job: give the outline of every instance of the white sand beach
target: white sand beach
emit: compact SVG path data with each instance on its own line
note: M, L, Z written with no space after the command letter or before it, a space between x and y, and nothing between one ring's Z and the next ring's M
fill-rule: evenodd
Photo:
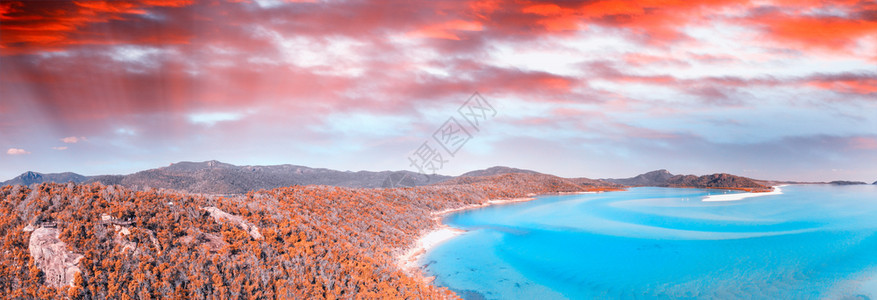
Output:
M769 192L759 192L755 193L751 192L741 193L726 194L712 195L707 196L702 199L703 202L711 202L732 201L736 201L748 198L764 196L777 195L782 194L782 189L780 188L786 185L781 185L779 186L773 186L773 190Z
M443 225L438 228L422 236L416 241L415 246L397 258L397 263L399 267L405 271L410 273L419 267L418 262L419 258L430 249L440 244L441 243L464 233L466 231Z
M441 217L450 213L472 209L480 208L485 207L492 205L498 205L535 200L537 198L527 197L525 198L503 199L487 200L489 201L479 204L473 204L457 208L447 209L441 211L433 212L434 219L439 220Z
M491 206L531 201L537 199L534 197L522 197L524 198L502 199L492 199L480 204L472 204L461 207L443 210L432 213L433 219L439 223L437 228L421 236L415 243L413 247L407 250L401 255L397 257L397 265L404 271L411 274L415 274L420 265L418 263L419 258L432 248L452 238L465 233L465 230L450 227L441 223L441 218L446 215L455 212ZM598 192L572 192L570 193L558 193L561 194L590 194ZM430 278L423 278L428 280Z
M441 218L445 215L455 212L496 205L530 201L537 199L532 197L525 198L501 199L489 200L483 203L469 205L457 208L447 209L432 213L433 219L439 223L437 228L425 234L418 238L413 247L407 250L401 255L397 257L397 265L403 270L409 273L417 273L416 270L420 267L418 263L419 258L428 251L441 243L466 232L465 230L450 227L440 223Z

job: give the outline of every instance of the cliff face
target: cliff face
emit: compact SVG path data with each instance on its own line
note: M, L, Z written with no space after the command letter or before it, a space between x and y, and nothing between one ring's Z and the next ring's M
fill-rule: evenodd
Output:
M65 243L59 239L59 231L55 228L40 227L32 232L30 237L28 250L36 265L44 274L45 283L50 286L55 287L61 287L74 284L76 274L81 272L78 266L79 261L83 256L69 251Z

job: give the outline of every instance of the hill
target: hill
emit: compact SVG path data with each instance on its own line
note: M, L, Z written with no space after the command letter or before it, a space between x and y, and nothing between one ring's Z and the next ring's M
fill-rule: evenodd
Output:
M611 182L628 186L663 186L667 184L667 180L674 176L674 175L664 169L653 171L638 175L634 177L621 179L602 179L605 181Z
M535 171L523 169L514 168L502 166L495 166L486 169L471 171L460 175L460 177L467 177L490 176L495 175L515 173L532 174L542 174Z
M856 181L846 181L841 180L837 181L833 181L829 182L829 184L836 185L867 185L867 183L866 182Z
M135 189L162 188L198 193L219 194L242 194L251 191L297 185L322 185L359 188L406 187L427 185L452 178L444 175L424 175L409 171L385 171L379 172L361 171L355 172L334 170L293 165L249 166L238 166L213 160L202 162L181 162L165 167L142 171L127 175L102 175L89 177L73 173L46 174L27 172L0 185L22 184L27 185L46 182L65 183L71 181L75 183L88 183L97 182L107 185L120 185Z
M385 187L390 177L399 178L400 182L396 182L396 186L416 186L429 184L444 180L450 177L438 175L427 176L408 171L395 171L371 172L367 171L351 172L291 165L253 166L237 166L216 161L204 162L179 162L166 167L143 171L124 176L117 182L123 186L139 188L147 187L172 189L198 193L225 194L241 194L251 191L297 185L324 185L344 187L367 188ZM92 180L108 184L114 184L118 178L96 178Z
M666 186L671 187L715 188L732 189L738 189L750 191L770 191L771 188L758 183L754 180L749 178L723 173L701 176L689 175L677 175L667 179Z
M558 177L541 174L505 174L483 177L463 177L458 182L406 188L365 189L318 186L292 186L226 197L157 190L136 191L120 186L107 186L99 183L18 185L0 187L0 228L5 232L0 241L0 291L5 297L19 299L100 299L121 297L202 299L207 298L269 298L295 299L354 298L430 299L454 297L451 292L428 284L422 275L406 273L398 267L396 258L420 235L438 226L434 212L476 204L486 204L489 199L518 198L530 195L584 190L580 186ZM171 174L197 172L202 166L187 164L161 171ZM27 243L34 232L44 235L43 241ZM63 280L45 277L51 274L65 274ZM39 262L62 261L53 265ZM52 247L52 252L42 251L46 247ZM225 164L213 168L231 168ZM32 259L32 252L42 256Z
M462 176L451 179L435 184L439 186L462 185L471 185L487 187L502 186L511 185L506 188L521 188L530 190L534 190L538 187L549 187L551 192L581 192L599 190L608 190L619 189L622 187L612 183L584 178L577 178L571 179L545 174L535 173L512 173L481 176Z
M85 181L88 177L78 174L69 172L61 173L53 173L45 174L36 172L28 171L12 179L0 183L0 186L20 184L21 185L28 185L36 183L52 182L61 183L71 182L78 183Z
M634 177L621 179L603 179L606 181L631 186L681 187L702 188L721 188L738 189L756 191L768 191L771 189L769 186L752 179L740 176L722 173L701 176L691 175L674 175L667 171L662 169L641 174Z
M75 183L100 183L106 185L119 185L138 190L153 188L169 189L197 193L223 195L242 194L252 191L298 185L321 185L356 188L385 188L422 186L442 182L456 177L440 175L426 175L408 171L388 171L376 172L364 171L352 172L292 165L248 166L238 166L213 160L202 162L178 162L165 167L146 170L127 175L103 175L87 177L73 173L47 174L28 172L2 184L27 184L48 182L65 183L71 181ZM501 166L497 166L486 169L471 171L455 178L472 177L487 177L508 174L525 174L549 176L535 171ZM621 188L618 184L586 178L565 179L576 185L588 187L610 187Z

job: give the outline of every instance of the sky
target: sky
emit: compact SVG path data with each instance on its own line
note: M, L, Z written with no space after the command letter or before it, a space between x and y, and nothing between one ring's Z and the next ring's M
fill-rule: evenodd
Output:
M729 173L761 179L812 181L839 180L877 181L877 2L853 0L693 1L678 0L506 1L245 1L1 1L0 6L0 181L29 170L46 173L70 171L86 175L125 174L178 162L216 160L241 165L291 164L345 170L409 170L452 175L497 165L531 169L562 176L599 178L628 177L659 168L678 174Z

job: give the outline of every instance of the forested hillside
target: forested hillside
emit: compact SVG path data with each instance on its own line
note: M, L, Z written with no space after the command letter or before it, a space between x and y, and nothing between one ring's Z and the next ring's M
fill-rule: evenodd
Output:
M100 184L42 184L29 187L19 185L0 187L0 227L3 237L0 259L0 290L7 298L72 298L76 299L177 298L189 299L222 298L371 298L380 297L417 299L453 297L451 292L429 285L417 274L406 274L396 267L395 258L421 234L437 226L431 212L485 202L489 199L522 197L527 195L588 190L582 186L546 177L522 177L524 173L484 177L474 183L461 182L411 188L387 189L361 189L320 186L293 186L232 197L217 197L154 190L134 191L118 186L107 186ZM31 238L32 231L50 236L55 230L58 234L55 246L66 244L72 266L51 265L52 257L35 260L32 253L49 253L40 248L47 244ZM77 269L81 270L71 275L73 286L52 287L51 282L63 282L46 275Z
M46 182L65 183L69 182L80 183L98 182L107 185L120 185L136 190L143 190L151 188L162 188L201 193L218 194L243 194L252 191L298 185L323 185L360 188L399 187L421 186L443 181L452 177L441 175L424 175L409 171L382 171L378 172L366 171L343 171L286 164L282 165L252 166L238 166L213 160L202 162L178 162L165 167L156 168L125 175L109 175L85 176L70 172L64 173L46 174L29 171L5 182L0 182L0 186L18 184L27 185Z

